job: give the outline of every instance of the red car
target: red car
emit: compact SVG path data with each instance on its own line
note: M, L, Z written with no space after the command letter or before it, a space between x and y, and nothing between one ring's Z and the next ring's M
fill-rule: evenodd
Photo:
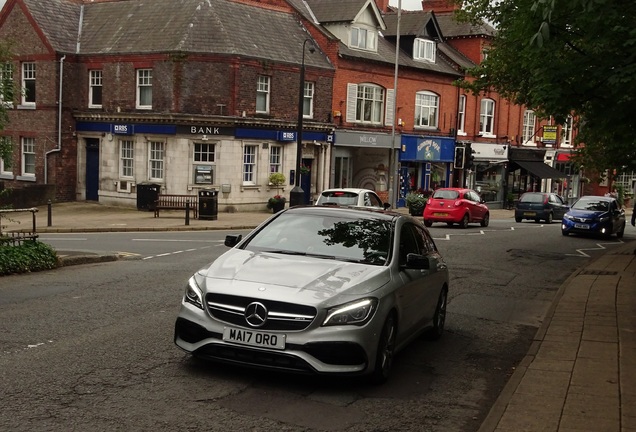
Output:
M461 228L466 228L469 223L480 223L482 227L487 227L489 223L489 210L478 193L471 189L459 188L441 188L436 190L432 196L427 202L423 213L424 223L426 227L430 227L433 222L443 222L450 226L455 223L459 224Z

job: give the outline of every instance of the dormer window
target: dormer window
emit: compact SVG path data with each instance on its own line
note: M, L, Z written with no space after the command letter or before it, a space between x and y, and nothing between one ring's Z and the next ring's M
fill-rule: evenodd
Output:
M376 51L376 44L377 34L375 30L366 29L355 27L351 27L351 39L350 48L356 48L371 51Z
M420 60L427 61L434 63L436 58L436 46L435 42L431 40L421 39L417 38L419 39L415 39L414 48L413 58L416 60Z

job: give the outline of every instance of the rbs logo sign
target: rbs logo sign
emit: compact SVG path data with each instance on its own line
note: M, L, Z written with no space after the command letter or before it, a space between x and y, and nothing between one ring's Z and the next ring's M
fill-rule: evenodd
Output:
M132 127L131 125L121 124L117 124L113 125L113 133L116 134L121 134L125 135L132 134Z

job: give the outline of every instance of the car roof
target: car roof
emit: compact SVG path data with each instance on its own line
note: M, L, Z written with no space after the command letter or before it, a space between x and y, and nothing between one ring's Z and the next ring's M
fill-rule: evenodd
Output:
M321 192L321 194L327 192L345 191L346 192L359 193L368 192L377 193L374 191L369 189L355 188L332 188L330 189L326 189Z
M388 220L392 220L398 218L410 218L418 222L418 220L406 214L391 210L385 210L378 207L344 206L319 206L304 205L291 207L279 213L283 213L318 214L323 215L332 214L337 216L352 217L356 218L376 217Z

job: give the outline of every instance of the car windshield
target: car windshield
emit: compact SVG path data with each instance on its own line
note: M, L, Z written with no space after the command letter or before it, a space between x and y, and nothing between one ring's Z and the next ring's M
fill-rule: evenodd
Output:
M520 202L537 203L541 203L545 201L545 198L543 194L525 194L521 197Z
M286 254L303 255L329 259L334 259L383 265L389 256L392 237L392 225L390 221L371 217L357 218L338 217L331 215L284 213L272 221L255 235L244 248L248 250Z
M450 190L438 190L434 192L433 198L436 199L456 199L460 196L458 191Z
M353 192L343 191L326 191L321 194L317 203L319 205L339 205L343 206L352 205L357 205L358 201L358 194Z
M581 198L571 207L574 209L580 210L597 211L601 211L605 212L609 210L609 203L608 201L591 198Z

